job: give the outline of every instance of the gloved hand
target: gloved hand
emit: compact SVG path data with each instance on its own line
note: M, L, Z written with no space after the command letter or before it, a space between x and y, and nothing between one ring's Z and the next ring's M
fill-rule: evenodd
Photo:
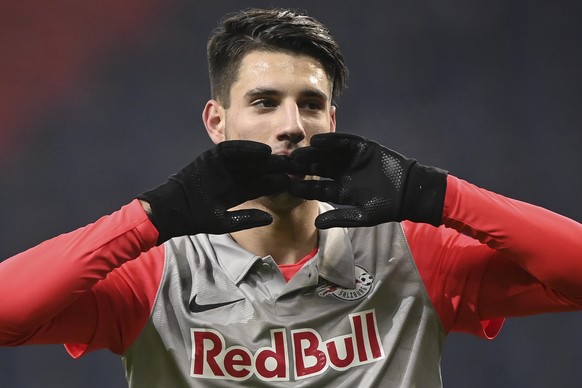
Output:
M221 234L270 224L272 220L271 214L257 209L249 209L234 211L227 210L248 200L287 190L289 178L285 172L290 162L289 158L271 154L271 148L263 143L242 141L224 141L199 156L176 174L171 176L167 182L138 196L138 199L145 201L152 207L150 218L159 232L158 245L173 237L200 233Z
M308 147L299 148L290 156L298 162L305 165L305 173L329 179L292 182L288 191L293 195L307 199L315 199L340 205L352 205L320 214L315 221L317 228L373 226L384 222L408 220L427 223L437 226L441 224L446 186L446 172L440 169L422 165L372 141L355 135L340 133L327 133L313 136Z

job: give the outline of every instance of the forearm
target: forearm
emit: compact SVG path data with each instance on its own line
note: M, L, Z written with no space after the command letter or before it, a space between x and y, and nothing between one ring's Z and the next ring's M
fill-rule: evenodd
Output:
M0 264L0 344L10 343L18 336L25 336L61 312L81 295L88 291L95 283L104 278L114 269L151 248L156 243L157 233L137 200L117 212L102 218L95 223L70 233L59 236L6 260Z
M572 298L582 297L582 225L570 219L539 207L499 195L480 188L449 175L443 218L444 224L472 237L502 253L545 285Z

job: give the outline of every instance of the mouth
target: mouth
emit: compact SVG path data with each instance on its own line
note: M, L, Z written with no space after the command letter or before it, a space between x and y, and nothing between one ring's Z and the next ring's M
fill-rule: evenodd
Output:
M276 155L287 156L285 157L290 157L294 150L295 149L281 149L279 150L273 150L272 153Z
M306 176L307 175L305 175L287 174L291 181L300 181L305 180Z

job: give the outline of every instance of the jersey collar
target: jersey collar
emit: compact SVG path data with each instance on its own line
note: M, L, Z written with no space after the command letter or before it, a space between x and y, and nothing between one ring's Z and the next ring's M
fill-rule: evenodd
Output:
M355 267L353 250L346 228L332 228L319 231L319 245L318 252L315 258L319 276L342 287L349 288L355 288ZM233 283L238 284L248 273L257 261L262 261L264 258L247 251L235 242L229 234L222 235L209 235L210 242L216 251L217 260ZM331 210L333 206L320 202L320 212ZM309 261L306 265L315 264Z
M236 284L240 283L256 262L261 260L262 258L246 250L236 243L236 241L228 234L221 235L209 235L209 239L216 252L216 258L220 265L232 282Z

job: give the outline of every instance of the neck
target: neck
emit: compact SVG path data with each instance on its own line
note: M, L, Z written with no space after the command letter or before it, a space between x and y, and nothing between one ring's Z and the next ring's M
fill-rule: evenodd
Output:
M279 209L252 201L244 204L236 208L256 208L267 211L273 216L273 223L267 226L249 229L231 233L232 237L239 245L247 250L260 256L271 255L277 264L292 264L297 262L312 251L317 244L318 234L314 224L315 217L319 214L319 204L315 201L304 201L290 209Z

